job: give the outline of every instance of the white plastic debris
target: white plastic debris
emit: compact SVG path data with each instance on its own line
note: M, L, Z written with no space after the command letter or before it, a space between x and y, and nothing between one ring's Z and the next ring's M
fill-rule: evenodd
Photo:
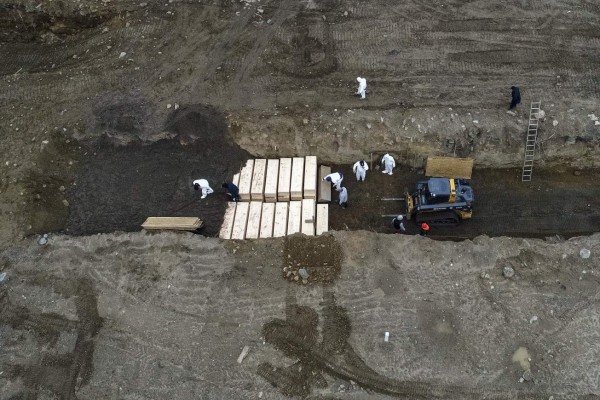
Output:
M384 334L384 342L389 342L389 332L386 331Z
M121 52L119 56L119 59L121 59L125 57L127 53L125 52Z

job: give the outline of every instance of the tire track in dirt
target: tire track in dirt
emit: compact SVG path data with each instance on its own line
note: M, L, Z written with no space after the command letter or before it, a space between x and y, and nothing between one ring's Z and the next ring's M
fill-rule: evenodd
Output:
M93 372L93 357L97 335L102 325L102 318L98 315L97 296L93 283L85 278L57 278L39 273L35 275L24 274L20 276L21 282L36 287L47 288L67 299L73 299L78 320L73 322L65 316L52 313L39 313L14 304L9 297L6 286L0 286L0 312L2 324L10 325L15 331L23 330L25 335L34 335L44 344L36 360L30 359L24 362L9 363L7 370L9 379L22 379L24 387L21 395L27 398L36 398L41 389L48 390L63 399L76 399L76 392L82 386L88 384ZM66 336L75 335L74 347L66 354L56 347L57 341L62 332Z
M295 8L298 3L293 0L281 0L273 14L271 19L272 23L265 28L265 32L261 33L255 40L252 48L244 58L242 68L237 71L235 76L232 81L234 93L232 100L238 105L242 105L248 100L243 94L247 90L244 85L248 79L250 73L255 67L266 48L277 31L287 19L295 16L299 12ZM258 97L262 95L260 92L252 94Z
M260 364L256 373L275 385L286 395L305 396L309 395L313 387L324 387L328 384L322 374L326 373L346 380L356 382L360 387L396 397L456 399L513 399L517 398L544 399L548 396L538 392L534 393L527 391L501 391L493 388L460 386L411 381L400 381L384 377L364 363L347 341L350 336L351 328L350 320L344 308L336 305L335 297L330 289L324 288L323 299L324 304L322 320L317 312L309 307L298 305L292 293L286 298L286 320L275 319L264 325L263 332L265 340L284 353L287 357L300 359L297 363L285 368L276 367L267 362ZM322 341L318 341L317 329L320 324Z

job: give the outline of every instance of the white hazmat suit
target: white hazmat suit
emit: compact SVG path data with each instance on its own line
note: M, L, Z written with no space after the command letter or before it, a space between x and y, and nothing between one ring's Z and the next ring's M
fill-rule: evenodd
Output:
M353 171L356 175L357 182L358 181L364 181L366 177L366 172L369 168L367 163L362 160L360 160L355 163L353 167Z
M395 168L396 164L396 163L393 157L387 153L383 156L382 160L382 164L384 167L383 173L387 173L388 175L392 175L393 168Z
M339 192L341 189L341 184L343 180L343 174L339 173L340 172L337 172L330 174L323 178L323 181L327 181L332 183L335 189Z
M344 187L342 187L339 193L339 202L340 206L345 207L347 206L348 198L348 193L346 188Z
M357 80L359 83L358 89L356 94L359 95L361 95L361 99L365 99L366 97L366 92L367 84L366 79L361 77L357 77Z
M203 179L193 180L193 185L195 189L196 190L200 189L202 190L202 194L201 199L202 199L206 198L208 194L210 194L214 192L212 188L210 186L207 180Z

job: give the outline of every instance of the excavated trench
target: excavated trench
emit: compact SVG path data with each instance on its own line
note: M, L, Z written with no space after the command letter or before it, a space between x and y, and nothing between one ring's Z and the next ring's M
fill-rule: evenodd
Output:
M186 144L182 135L173 140L163 140L150 145L136 143L125 146L115 144L107 139L98 141L83 154L74 183L66 193L70 211L61 224L51 218L52 226L37 225L35 231L42 234L46 229L61 230L73 235L85 235L99 232L136 231L147 216L198 216L205 221L204 235L217 236L228 198L220 186L221 182L230 178L250 156L238 147L222 141L217 152L206 140ZM475 194L474 216L455 227L434 227L429 235L433 238L456 240L471 238L479 235L545 238L559 236L565 238L590 234L600 230L600 188L595 183L600 177L600 171L546 170L535 170L533 182L521 183L518 169L492 170L488 169L475 170L471 181ZM392 217L404 211L403 201L385 199L402 197L405 190L412 190L418 180L423 178L418 171L405 167L397 167L392 176L382 174L376 165L369 171L365 182L357 182L349 165L333 165L332 170L342 172L345 176L343 184L349 191L349 208L341 208L337 203L337 193L333 192L334 198L330 206L329 221L331 230L366 230L383 233L396 233L391 224ZM201 202L199 194L192 189L191 181L201 177L207 178L216 192ZM49 215L57 215L53 208L65 210L58 198L54 203L40 208L37 201L36 219L43 222L42 209ZM413 221L407 221L407 234L418 234L418 228ZM218 135L207 140L219 142Z

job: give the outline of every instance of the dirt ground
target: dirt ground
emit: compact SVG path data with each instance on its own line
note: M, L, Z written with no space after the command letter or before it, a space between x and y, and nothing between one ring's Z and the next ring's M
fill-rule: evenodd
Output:
M479 237L473 241L441 242L417 236L384 235L365 232L338 232L322 241L305 241L301 236L274 240L226 242L185 233L146 234L142 233L106 234L77 238L52 234L44 247L31 240L0 254L7 277L0 287L0 332L3 342L0 363L0 397L7 399L27 398L148 398L283 398L332 398L549 399L596 398L600 393L598 381L598 255L600 251L598 235L551 244L540 240ZM304 285L288 281L281 272L296 256L289 251L302 247L310 253L333 250L338 256L325 256L339 272L329 282ZM516 274L506 279L501 273L509 265ZM236 361L245 345L250 350L240 364ZM591 250L589 259L579 256L582 249Z
M479 235L496 236L537 237L544 238L557 235L564 238L591 234L600 230L600 188L597 183L600 176L599 171L589 170L583 172L557 168L550 170L535 170L533 182L521 183L521 171L514 169L476 169L470 182L474 190L475 197L473 217L456 227L434 227L430 233L434 238L443 239L473 238ZM363 182L358 182L353 174L351 165L334 165L331 170L341 171L344 175L343 185L347 188L349 195L349 208L343 209L337 203L337 192L332 192L334 202L330 207L330 228L336 230L357 230L362 229L375 232L395 233L391 222L395 215L405 213L404 201L386 201L381 199L403 198L404 190L414 190L417 181L425 178L422 170L414 170L404 167L396 168L392 176L382 174L375 161L374 168L367 172L367 179ZM418 234L419 229L412 220L404 223L408 234Z
M0 278L0 399L180 399L305 398L574 399L599 397L598 289L600 126L600 3L591 0L507 1L452 0L433 4L418 1L274 0L141 2L128 0L60 1L6 0L0 6ZM325 237L226 242L215 239L228 197L219 188L250 157L284 157L311 155L345 173L351 207L331 207L330 225L335 231ZM452 230L437 228L425 239L408 223L408 235L392 235L391 216L402 211L398 201L383 201L415 186L424 159L431 155L473 157L476 167L472 182L476 200L473 219ZM137 232L145 216L196 215L206 221L204 235ZM533 182L523 185L518 177L531 101L541 101L545 116L540 119ZM353 180L350 164L386 152L393 152L401 165L390 178L373 169L363 184ZM203 176L216 191L202 202L190 183ZM511 85L520 86L524 101L512 112L507 112ZM368 78L367 100L361 101L355 95L357 75ZM240 364L236 360L245 345L251 350ZM43 233L49 233L47 245L37 245ZM511 267L516 275L503 277L504 267Z

